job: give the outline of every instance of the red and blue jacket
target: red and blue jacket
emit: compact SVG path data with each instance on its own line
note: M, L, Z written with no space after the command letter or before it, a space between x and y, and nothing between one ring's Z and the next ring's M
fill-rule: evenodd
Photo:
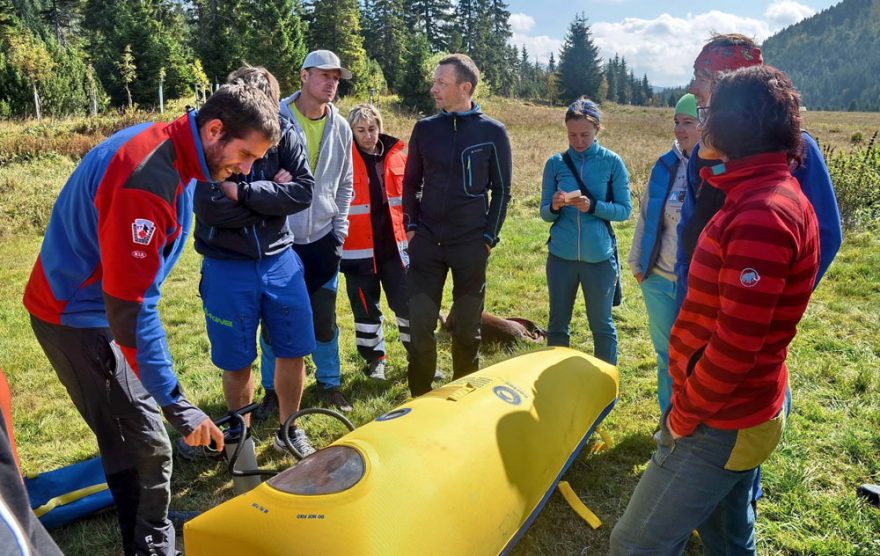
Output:
M41 250L24 293L24 305L34 317L50 323L77 328L109 327L127 360L148 391L162 407L178 402L182 396L157 310L161 285L183 250L192 220L194 180L208 181L210 177L193 111L170 123L141 124L120 131L98 145L87 154L63 187L54 206Z

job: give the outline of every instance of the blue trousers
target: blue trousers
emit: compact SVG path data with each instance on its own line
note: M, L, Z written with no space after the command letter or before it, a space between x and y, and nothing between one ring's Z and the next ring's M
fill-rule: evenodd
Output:
M325 284L316 291L310 294L315 336L315 348L312 355L316 368L315 377L319 388L326 390L340 387L341 381L341 366L338 343L339 331L336 325L335 313L336 297L338 286L338 272ZM261 382L265 390L274 390L275 356L271 346L265 341L265 336L261 335L260 343L262 351L261 364Z
M755 514L751 503L757 468L774 450L781 436L785 421L784 409L774 419L751 428L738 430L723 430L701 425L689 436L674 440L665 424L668 410L661 419L661 432L657 447L629 502L625 512L612 531L610 553L615 556L644 554L661 555L680 555L694 529L699 532L706 555L756 555L754 526Z
M547 281L549 293L550 311L547 333L547 342L549 346L570 346L570 324L578 287L582 290L585 302L587 318L594 342L594 355L598 358L615 365L617 364L617 334L612 318L612 305L617 276L617 271L613 259L592 263L567 260L549 253L546 266Z
M648 274L640 284L648 316L649 332L657 358L657 390L660 412L664 413L668 407L671 399L672 383L669 373L669 345L671 329L677 315L676 292L676 282L652 272Z

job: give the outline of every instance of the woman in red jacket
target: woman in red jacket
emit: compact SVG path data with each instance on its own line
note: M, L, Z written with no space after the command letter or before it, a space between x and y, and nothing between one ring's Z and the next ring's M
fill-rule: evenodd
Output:
M386 353L382 325L383 318L380 305L380 286L385 292L389 306L396 315L400 338L408 351L410 338L405 273L409 263L405 230L403 225L402 186L406 157L404 144L399 140L383 133L382 117L377 108L369 104L359 104L352 108L347 118L353 133L353 184L354 194L348 217L350 225L348 235L343 246L341 269L345 276L347 292L355 320L357 350L367 362L364 372L372 379L385 380Z
M612 554L680 554L694 529L698 530L707 554L755 554L755 539L751 491L757 468L773 452L782 435L788 375L784 359L812 292L819 263L819 234L815 211L790 172L790 163L801 155L799 96L785 73L768 66L754 66L723 75L715 84L703 126L701 154L723 162L700 170L701 177L726 194L725 204L707 224L697 244L688 275L688 292L670 336L670 371L673 384L672 402L663 416L657 448L611 538Z

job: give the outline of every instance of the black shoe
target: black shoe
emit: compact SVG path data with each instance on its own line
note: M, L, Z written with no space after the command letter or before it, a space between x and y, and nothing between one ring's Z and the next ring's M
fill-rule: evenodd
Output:
M278 414L278 400L276 392L273 390L266 390L263 398L259 406L253 411L253 419L258 422L263 422L271 416Z
M320 395L323 403L328 406L334 407L340 411L346 413L350 412L354 409L351 404L337 387L326 390L322 390Z

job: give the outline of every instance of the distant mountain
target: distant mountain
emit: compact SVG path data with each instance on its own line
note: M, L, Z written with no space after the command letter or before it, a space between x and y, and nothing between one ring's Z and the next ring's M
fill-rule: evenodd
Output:
M845 0L840 3L783 30L766 40L762 46L764 62L788 73L794 84L800 91L805 105L810 109L827 110L880 111L880 0Z

